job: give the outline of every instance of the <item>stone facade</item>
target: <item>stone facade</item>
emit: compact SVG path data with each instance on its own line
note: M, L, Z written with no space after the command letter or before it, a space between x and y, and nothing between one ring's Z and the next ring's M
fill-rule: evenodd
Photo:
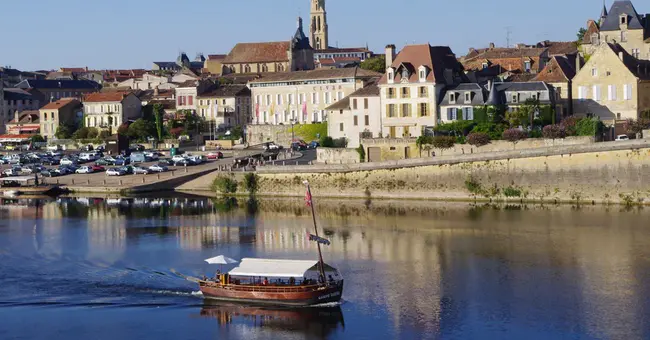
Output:
M317 50L329 48L329 43L327 17L325 6L325 0L311 0L311 13L310 38L313 48Z
M201 118L211 123L214 128L219 129L223 129L236 126L242 126L249 122L251 115L251 91L244 85L225 85L211 91L207 91L197 97L198 104L196 112Z
M79 101L72 99L63 99L48 104L39 110L40 116L39 122L41 135L48 140L55 138L55 134L60 124L76 124L78 119L80 119L83 113L83 106Z
M84 102L85 126L103 129L112 129L112 133L116 133L119 126L129 121L133 121L142 117L141 107L142 109L141 100L132 93L125 93L117 92L115 93L98 93L94 95L88 96Z
M381 137L382 118L380 114L381 108L379 93L379 88L374 84L359 90L335 104L327 108L328 114L328 135L335 139L346 138L348 148L357 148L360 144L361 138L372 138Z

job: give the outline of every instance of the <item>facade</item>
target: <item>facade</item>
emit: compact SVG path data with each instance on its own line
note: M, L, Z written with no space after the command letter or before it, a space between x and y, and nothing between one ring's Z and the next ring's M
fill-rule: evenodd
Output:
M197 96L202 93L209 89L213 84L207 81L202 81L190 80L178 85L175 89L176 101L176 110L190 110L193 112L197 112L198 105L197 100Z
M386 46L386 71L379 82L381 102L382 128L382 135L388 137L421 136L425 129L436 126L440 120L440 113L438 105L443 91L445 87L459 84L466 80L462 67L449 47L424 45L407 45L395 58L395 45Z
M364 61L372 56L372 52L365 48L335 48L331 47L327 49L317 50L314 52L315 66L317 68L338 68L359 66L362 61Z
M478 83L462 83L464 84L453 85L445 89L440 103L441 119L442 123L446 123L458 120L474 120L474 107L483 106L485 102L485 95L484 90Z
M55 134L60 124L64 124L69 125L76 124L78 118L82 117L83 111L82 112L83 106L80 101L73 99L61 99L46 105L39 110L40 117L39 122L41 135L48 140L55 138Z
M249 84L253 101L253 109L251 120L252 124L291 124L292 121L302 123L322 122L327 120L327 113L326 108L361 88L365 87L370 81L379 77L378 73L357 68L345 68L341 69L324 69L283 73L268 74L258 79L252 80Z
M217 55L208 55L208 57L205 63L204 69L209 73L215 75L222 75L223 69L222 61L226 58L226 55L220 54L219 54Z
M165 76L158 76L150 73L146 73L140 78L132 78L119 83L117 87L120 88L127 88L135 90L149 90L157 88L162 89L169 89L177 86L171 82L171 77Z
M598 23L591 19L587 24L587 31L583 39L583 47L586 53L591 54L595 51L602 42L616 44L627 51L628 54L638 59L650 60L650 15L643 16L638 14L632 2L627 0L622 1L618 0L613 3L609 11L604 6Z
M637 59L632 56L620 45L601 43L586 63L577 73L573 80L572 92L574 100L574 111L576 116L598 116L604 123L613 124L616 120L633 119L638 119L641 113L650 109L650 61Z
M141 105L141 101L136 95L131 92L125 92L118 91L114 92L94 93L85 97L83 104L84 108L85 126L103 129L112 129L113 132L117 132L117 128L122 124L142 117Z
M202 94L198 95L197 101L198 103L197 114L206 121L213 122L218 129L236 126L242 126L249 122L251 115L251 90L245 85L224 85L208 91Z
M181 52L175 62L154 62L152 66L152 71L177 72L185 68L191 70L196 73L200 74L204 66L206 60L202 53L198 53L193 61L191 61L185 52Z
M20 70L6 67L0 67L0 73L2 73L4 81L6 82L5 87L14 87L19 83L25 80L30 80L45 79L46 74L42 73L21 71Z
M529 82L518 82L492 83L486 105L506 105L508 110L513 110L522 105L529 100L537 100L540 105L547 105L554 106L554 95L551 88L545 83L540 81L533 81Z
M573 115L573 97L572 90L573 84L572 80L576 73L576 63L582 63L581 58L576 54L558 55L551 57L545 68L533 79L536 81L542 81L549 85L552 89L555 96L556 114L561 118Z
M32 94L34 91L30 89L25 90L18 88L3 88L2 93L3 98L1 103L2 111L0 117L0 129L5 127L5 125L13 116L17 112L21 112L31 110L38 110L41 106L40 96Z
M29 111L23 111L19 113L17 111L14 115L14 119L6 123L5 130L7 134L15 135L38 134L40 130L39 117L39 110L31 110Z
M382 125L380 92L379 87L375 84L371 84L354 92L326 109L328 112L328 135L334 139L347 138L347 148L355 148L359 147L362 138L377 138L381 136Z
M311 18L310 33L310 38L312 43L312 47L316 50L326 49L329 47L329 43L327 17L325 6L325 0L311 0L311 10L310 14Z
M31 89L35 90L40 94L38 99L41 105L63 98L72 98L81 99L86 94L87 94L99 91L102 87L98 83L88 80L24 80L16 85L17 88L26 89Z
M480 50L470 49L470 54L460 59L466 71L479 71L489 69L496 69L496 74L500 74L505 72L526 73L539 73L545 66L549 59L548 47L531 47L520 45L514 48L498 48L491 44L489 48Z
M298 17L298 27L291 41L252 43L238 43L222 61L222 74L239 74L262 73L288 72L302 70L310 70L314 69L314 59L313 55L314 51L311 46L308 38L304 35L302 23L302 19Z

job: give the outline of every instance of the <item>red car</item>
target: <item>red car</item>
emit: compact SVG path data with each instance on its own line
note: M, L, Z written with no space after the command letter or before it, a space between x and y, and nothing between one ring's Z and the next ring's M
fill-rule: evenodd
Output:
M206 156L207 159L212 160L221 159L224 157L222 152L218 151L215 151L208 153Z
M93 172L101 172L105 171L105 168L102 166L97 165L94 165L90 166Z

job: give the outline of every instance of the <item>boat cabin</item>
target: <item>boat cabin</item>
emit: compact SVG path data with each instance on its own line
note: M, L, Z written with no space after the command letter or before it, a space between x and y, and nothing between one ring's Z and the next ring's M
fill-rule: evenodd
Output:
M319 261L315 260L283 260L271 259L243 258L238 266L226 274L221 276L220 281L225 284L282 286L291 285L307 285L319 283ZM325 280L330 281L337 282L343 279L338 270L324 263Z

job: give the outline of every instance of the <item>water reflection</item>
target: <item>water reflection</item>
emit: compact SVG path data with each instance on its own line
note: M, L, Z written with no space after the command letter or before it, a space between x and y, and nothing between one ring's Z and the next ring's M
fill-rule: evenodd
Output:
M338 331L342 331L345 327L343 313L340 306L285 309L269 307L254 307L241 305L225 304L224 305L206 299L199 315L217 320L218 324L228 330L244 335L263 330L267 330L271 332L268 336L281 337L281 334L272 334L276 332L283 333L288 332L302 334L310 337L325 338Z

